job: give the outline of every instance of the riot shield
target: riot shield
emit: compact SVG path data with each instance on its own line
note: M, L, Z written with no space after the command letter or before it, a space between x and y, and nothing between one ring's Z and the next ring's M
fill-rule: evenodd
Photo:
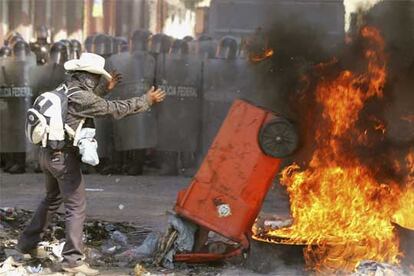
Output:
M96 134L97 140L99 145L98 148L98 153L100 157L107 158L111 158L114 152L114 147L113 143L114 137L112 129L113 129L113 120L110 116L103 118L95 118ZM94 53L100 55L106 59L105 65L105 69L110 71L108 65L108 61L112 53L112 37L102 34L94 36L92 45L90 50ZM107 95L104 96L105 99L110 100L113 98L113 91ZM89 51L87 47L88 39L92 42L92 38L88 37L85 43L85 48Z
M158 56L156 80L157 86L165 91L167 95L166 100L157 107L158 115L157 121L158 125L158 138L157 149L163 151L186 152L196 152L199 146L199 142L201 127L201 85L202 61L196 57L183 54L171 54Z
M51 57L48 63L43 65L39 65L31 67L30 72L30 80L31 86L33 90L34 97L36 97L42 93L53 90L59 86L65 79L65 72L63 64L68 60L67 50L63 43L59 42L53 44L51 51Z
M33 92L34 97L36 97L42 93L53 90L59 86L65 79L65 72L64 68L62 64L52 63L47 63L49 64L35 66L31 68L30 73L30 81Z
M126 52L113 55L108 59L108 70L115 70L122 74L123 77L122 82L109 94L115 99L126 99L143 95L150 87L154 81L155 61L153 57L145 52L137 51L132 53ZM152 148L155 147L157 141L156 120L154 110L133 115L114 121L114 135L115 149L118 151L123 151Z
M112 37L104 34L100 34L96 36L93 42L92 51L94 53L102 56L105 58L107 58L114 53L113 50L113 41Z
M96 138L98 142L98 153L99 157L104 158L110 158L114 151L114 142L113 123L113 119L109 116L107 117L99 118L95 118L94 123L95 121L96 133ZM112 92L103 97L109 101L113 99L113 92Z
M36 58L34 55L30 55L23 59L19 59L12 57L0 59L0 152L25 153L27 148L25 133L25 127L26 111L32 105L33 92L30 83L29 73L31 67L36 66Z
M238 98L251 99L253 94L257 91L254 82L255 77L247 60L237 58L235 59L208 59L204 61L203 82L203 92L202 147L203 156L206 153L218 131L233 101Z
M215 41L209 40L206 40L202 41L196 41L192 47L194 48L194 54L198 56L203 59L212 58L214 59L217 46Z

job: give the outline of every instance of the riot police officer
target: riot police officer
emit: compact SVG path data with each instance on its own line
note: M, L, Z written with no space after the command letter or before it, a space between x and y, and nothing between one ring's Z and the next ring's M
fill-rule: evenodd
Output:
M175 51L172 48L173 42L174 42L172 38L164 34L156 34L151 37L149 45L150 47L150 51L154 56L157 61L156 75L164 63L163 62L171 51ZM174 175L178 174L177 160L178 156L178 152L168 150L160 149L157 146L154 156L157 166L160 168L159 173L161 175ZM176 42L175 49L176 50L180 47L178 47L179 42ZM156 79L155 81L159 82L161 81ZM156 78L160 78L157 75ZM161 83L157 83L158 85Z
M113 49L114 53L118 53L127 52L129 49L128 40L124 37L115 37L113 41Z
M3 85L11 89L16 92L3 99L7 105L7 114L1 114L0 116L4 116L4 122L1 126L1 139L0 151L6 155L6 162L4 171L15 174L25 172L26 154L26 140L19 137L24 137L24 124L26 110L31 103L32 93L29 86L28 68L34 65L35 60L31 53L29 44L23 40L19 39L13 39L13 56L9 58L11 62L4 68L5 82Z
M167 91L169 98L167 99L168 105L158 107L157 122L158 139L156 148L159 154L161 163L161 169L160 174L174 175L179 172L188 175L193 174L196 153L199 147L201 112L201 86L202 62L200 58L189 54L189 42L182 40L174 40L168 54L159 58L157 66L157 73L156 78L157 86ZM174 132L174 137L167 134Z
M107 151L100 154L110 156L111 166L107 166L102 169L100 173L107 173L110 168L116 172L121 172L133 175L137 175L142 173L145 154L147 149L155 147L155 119L154 112L151 111L144 114L138 114L112 122L113 132L108 134L110 127L101 127L101 129L105 129L107 133L100 133L98 125L97 130L98 136L112 137L112 141L107 140L108 144ZM108 69L119 71L123 76L123 82L110 94L118 99L125 99L131 96L140 96L152 85L154 80L155 62L154 58L146 52L148 41L150 35L149 31L139 30L133 33L130 43L130 52L123 51L117 43L125 43L117 39L113 40L115 53L108 58ZM96 48L103 50L110 47L102 43L104 37L96 37L98 41L102 46ZM133 139L126 138L129 136L135 137ZM106 51L101 51L103 55Z
M85 39L84 43L84 47L86 52L91 52L93 51L93 47L95 36L91 35L93 36L89 36Z
M34 52L36 56L37 64L40 65L47 63L49 56L50 45L48 42L48 30L46 26L43 25L39 27L39 28L36 32L36 38L37 38L36 42L30 44L30 49L31 47L32 52Z
M80 56L82 52L82 47L81 43L77 40L76 39L72 39L70 42L71 44L71 48L70 59L78 59Z
M112 130L113 126L113 118L96 118L95 121L97 139L100 140L101 146L97 149L101 160L100 164L97 169L102 174L117 174L121 172L121 165L122 159L119 152L114 151L114 135ZM93 37L88 37L85 42L85 48L91 52L99 55L106 59L107 59L113 54L113 38L104 34L98 34ZM112 99L113 94L112 93L105 96L105 99L109 100Z
M12 50L9 46L5 45L0 48L0 58L10 57L12 54Z
M137 31L134 31L132 37L131 35L130 43L130 47L132 52L137 51L147 51L148 49L148 43L151 36L151 34L149 31L143 30L136 30Z
M24 41L24 40L20 33L16 32L12 32L8 34L5 40L4 44L8 46L12 49L13 49L14 45L17 41Z
M202 144L202 152L200 160L204 154L206 154L224 119L233 101L237 98L244 97L246 91L255 90L250 88L252 80L249 78L248 67L245 60L236 59L237 53L238 45L235 39L231 37L225 37L220 40L217 50L215 58L208 58L204 60L203 83L203 103Z
M126 151L125 150L121 152L122 158L122 171L130 175L139 175L143 173L143 167L146 156L146 149L131 149ZM148 49L148 43L151 36L150 32L146 30L139 29L139 30L134 31L130 39L130 47L131 53L135 53L140 52L145 53Z
M69 58L67 47L64 43L60 41L61 42L56 42L52 45L50 53L50 59L52 63L63 65Z
M111 37L107 35L103 34L98 34L94 39L93 43L92 52L101 56L105 58L108 58L113 52L113 41Z
M71 59L72 48L72 44L71 44L70 40L66 39L61 39L63 40L58 41L65 45L65 48L67 52L66 54L68 58L68 60Z

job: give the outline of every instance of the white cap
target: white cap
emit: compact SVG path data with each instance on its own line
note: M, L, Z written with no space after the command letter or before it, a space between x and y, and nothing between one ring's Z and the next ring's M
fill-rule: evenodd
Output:
M112 78L110 74L104 69L105 63L105 59L102 57L96 54L90 53L82 53L79 59L73 59L66 62L65 62L64 66L65 70L72 71L84 71L89 72L95 74L103 75L107 80L111 80Z

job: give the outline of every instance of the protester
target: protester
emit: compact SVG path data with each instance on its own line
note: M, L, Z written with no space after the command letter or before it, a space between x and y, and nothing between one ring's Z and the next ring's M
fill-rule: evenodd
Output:
M89 267L83 260L83 243L82 239L86 205L85 187L80 166L81 164L78 145L74 145L73 138L67 134L63 144L50 140L51 135L49 134L46 146L41 148L39 159L41 166L46 178L46 196L39 206L30 223L23 232L18 242L17 249L23 253L35 253L36 246L40 242L52 216L63 202L66 213L65 221L66 233L66 242L62 253L63 261L62 266L63 270L73 273L79 272L88 275L98 275L98 271ZM96 117L111 115L117 120L128 115L147 111L151 105L164 101L165 93L159 89L151 88L145 95L124 100L106 100L100 97L107 90L111 90L120 80L120 75L115 73L111 74L104 70L105 61L101 56L89 53L83 53L80 58L68 61L64 65L66 71L70 74L70 78L61 85L55 92L65 93L68 99L67 112L64 122L70 129L75 130L83 123ZM105 89L100 84L101 75L108 81Z

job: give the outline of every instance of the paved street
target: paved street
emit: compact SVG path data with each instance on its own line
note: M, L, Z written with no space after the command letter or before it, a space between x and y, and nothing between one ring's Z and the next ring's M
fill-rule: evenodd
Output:
M165 225L166 211L171 210L175 202L176 196L179 190L187 187L192 178L178 177L134 176L121 176L123 175L104 176L95 174L93 175L85 175L85 181L87 190L88 204L87 211L88 217L113 221L128 221L153 227L155 229L162 230ZM0 173L0 206L16 207L28 209L34 209L42 198L44 190L42 174L27 174L11 175L7 173ZM273 211L284 214L288 213L288 204L287 199L281 192L280 187L276 186L270 192L265 202L264 211L269 212Z

